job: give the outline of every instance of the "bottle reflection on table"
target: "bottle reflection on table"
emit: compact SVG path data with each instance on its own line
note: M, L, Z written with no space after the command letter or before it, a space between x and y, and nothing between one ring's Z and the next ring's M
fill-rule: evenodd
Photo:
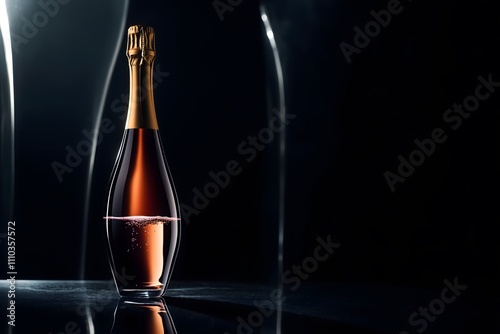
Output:
M162 298L148 299L129 299L122 297L116 306L113 325L111 330L111 334L177 334L173 321L165 303Z

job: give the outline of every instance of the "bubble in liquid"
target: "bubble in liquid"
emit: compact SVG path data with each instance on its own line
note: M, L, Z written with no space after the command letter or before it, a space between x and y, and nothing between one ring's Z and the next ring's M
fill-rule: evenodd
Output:
M130 225L135 233L134 227L145 227L148 225L153 225L164 224L168 223L172 221L177 221L181 218L176 218L164 216L125 216L121 217L111 216L107 216L103 219L111 219L124 221L129 227Z

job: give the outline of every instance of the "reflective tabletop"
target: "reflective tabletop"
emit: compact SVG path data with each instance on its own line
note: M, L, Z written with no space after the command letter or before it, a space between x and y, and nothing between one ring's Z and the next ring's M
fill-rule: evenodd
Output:
M37 281L19 280L12 287L7 279L2 281L0 288L2 307L7 316L2 325L2 333L49 333L54 334L101 333L218 333L222 334L251 333L436 333L499 333L500 306L497 299L475 298L456 282L448 281L449 287L442 290L422 290L399 287L338 283L326 285L304 283L294 291L290 290L281 295L279 290L271 286L249 284L194 282L172 282L164 298L146 300L120 299L112 281Z

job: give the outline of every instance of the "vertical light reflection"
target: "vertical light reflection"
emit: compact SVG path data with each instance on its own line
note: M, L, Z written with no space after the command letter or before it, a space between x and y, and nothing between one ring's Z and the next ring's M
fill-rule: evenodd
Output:
M115 66L119 53L123 35L119 34L115 45L115 49L111 64L110 64L101 98L97 107L96 106L97 116L93 125L93 132L92 145L89 162L89 171L87 176L85 192L85 197L83 210L82 239L80 266L80 271L79 276L81 280L85 279L86 254L87 248L87 234L89 219L89 214L91 190L97 144L97 140L102 117L104 110L104 106ZM129 0L125 0L124 5L120 7L123 11L121 15L122 20L118 31L121 32L125 31L125 27L129 5Z
M281 278L283 271L284 234L285 214L285 176L286 128L280 133L279 142L279 206L278 239L278 289L283 290L283 282ZM260 5L261 18L265 28L267 38L268 38L272 51L278 85L278 94L279 112L281 119L285 119L286 113L283 73L283 72L278 49L270 21L266 9L264 5ZM277 304L277 312L276 333L281 334L282 312L282 302L280 299Z
M118 58L122 39L122 35L119 33L116 40L114 53L109 67L101 97L97 107L96 106L97 115L93 125L93 130L92 146L89 161L89 171L87 177L85 189L85 195L83 211L83 220L82 229L80 269L79 276L81 281L85 279L85 275L86 259L88 231L91 188L94 170L95 158L97 146L97 141L99 133L99 129L104 111L104 106L115 66ZM87 334L95 334L95 327L93 321L93 312L90 307L86 307L86 312ZM121 21L118 31L121 32L125 31L125 28L129 5L129 0L125 0L122 7L120 6L123 11L121 14Z
M7 8L5 0L0 0L0 52L3 51L0 55L0 152L0 191L2 199L0 205L0 215L3 223L14 219L13 215L14 197L14 169L15 165L14 154L15 145L14 144L15 125L13 63L12 48L10 36L10 28ZM13 334L15 327L8 325L8 334Z
M90 334L95 334L95 329L92 316L93 312L90 307L91 306L86 306L86 311L87 329L87 333Z
M14 139L15 129L14 89L13 64L13 59L10 28L7 7L5 0L0 0L0 19L1 45L4 53L0 57L0 123L1 135L0 142L1 172L0 179L2 198L1 208L2 216L2 221L13 219L14 193L14 179L15 161L14 157L15 143ZM5 68L2 62L2 58L5 63Z

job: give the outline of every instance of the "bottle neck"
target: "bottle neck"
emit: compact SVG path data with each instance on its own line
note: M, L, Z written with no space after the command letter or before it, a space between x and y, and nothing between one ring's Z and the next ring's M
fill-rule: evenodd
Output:
M144 128L151 129L158 129L158 125L154 103L153 86L153 72L154 56L136 54L138 55L129 55L130 89L128 115L125 128L128 129Z

